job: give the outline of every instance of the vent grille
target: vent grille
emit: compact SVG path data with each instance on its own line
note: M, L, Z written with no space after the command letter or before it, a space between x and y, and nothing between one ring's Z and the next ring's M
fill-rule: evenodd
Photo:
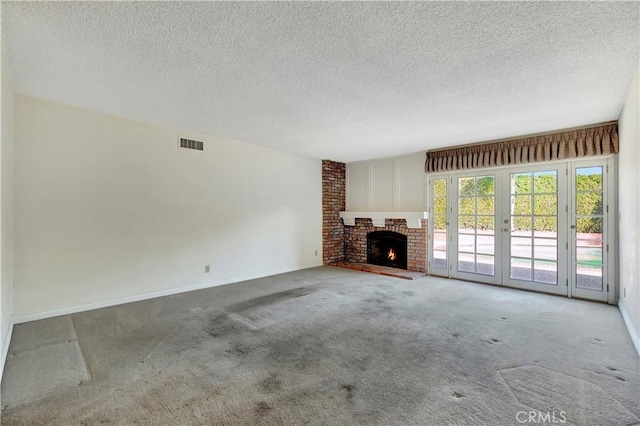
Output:
M204 150L204 145L202 141L198 141L184 138L179 138L179 147L181 148L197 150L202 151Z

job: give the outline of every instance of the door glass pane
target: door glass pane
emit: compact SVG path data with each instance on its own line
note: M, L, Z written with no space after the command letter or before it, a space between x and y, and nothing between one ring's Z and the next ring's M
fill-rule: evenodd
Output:
M530 259L517 258L511 257L511 266L510 277L514 279L522 280L531 281L532 277L532 263Z
M537 238L534 241L534 258L536 259L557 261L557 239Z
M557 193L557 171L543 171L541 172L534 172L533 176L534 184L534 193L538 194L542 193L553 194Z
M435 179L434 182L434 197L439 198L448 196L447 195L447 180L443 178L444 179Z
M442 251L446 253L447 243L446 233L442 232L434 232L433 236L434 244L434 250L437 250Z
M447 228L447 217L443 215L434 215L434 231L446 232Z
M494 276L494 256L482 255L477 255L476 259L477 265L477 274L487 275Z
M557 195L534 195L534 215L557 215Z
M577 287L590 290L602 291L603 289L602 277L600 271L595 268L591 268L593 269L579 271L577 275Z
M603 212L603 166L576 168L575 175L575 233L574 237L576 258L575 262L576 286L579 288L600 291L604 290L603 273L603 223L604 219Z
M601 236L603 227L603 219L600 217L578 217L576 220L576 231L579 235L577 236L583 238L590 235L594 235Z
M460 252L475 253L475 235L471 234L459 234L458 239L458 251Z
M494 197L477 197L477 215L489 215L494 216L494 204L495 200Z
M576 213L578 216L589 215L602 215L602 193L594 192L589 192L587 193L580 193L576 194Z
M477 235L477 253L495 255L495 239L493 235Z
M602 244L600 243L597 245L578 247L576 250L576 283L578 287L595 290L603 290L603 285Z
M462 233L475 233L475 216L459 216L458 232Z
M512 197L512 207L514 215L530 215L532 211L532 204L530 195L516 195Z
M595 247L600 248L602 247L602 240L596 239L580 239L576 241L577 248L591 248Z
M478 217L477 218L477 229L480 231L486 231L481 233L486 234L493 235L494 231L494 216L480 216Z
M475 178L471 177L472 178L459 178L458 181L459 189L458 196L475 196Z
M432 266L435 268L442 269L447 269L446 251L437 250L433 250L433 257Z
M534 281L549 284L557 284L557 262L539 260L535 260L534 271Z
M532 227L532 220L530 216L524 217L518 217L512 216L512 235L531 235Z
M511 239L511 256L520 257L525 257L530 258L532 255L531 249L532 250L531 238L513 237Z
M532 179L531 173L525 173L521 174L511 174L511 194L530 194L532 187L531 179Z
M458 214L463 215L476 215L475 204L475 197L464 197L459 199Z
M576 192L595 191L602 192L603 188L602 183L602 166L596 166L594 167L585 167L576 169Z
M458 253L458 271L471 273L475 273L475 257L473 254L465 253Z
M557 216L536 216L534 219L534 236L539 237L544 237L557 238Z
M482 177L477 177L477 195L481 196L486 195L495 195L495 180L494 176L486 176Z
M436 197L438 198L434 198L434 215L446 215L446 198L442 197Z

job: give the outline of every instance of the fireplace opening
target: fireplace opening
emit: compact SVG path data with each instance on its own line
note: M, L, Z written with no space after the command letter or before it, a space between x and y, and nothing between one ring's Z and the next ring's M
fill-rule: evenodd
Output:
M372 264L403 269L407 269L407 236L399 233L388 231L375 231L367 234L367 263Z

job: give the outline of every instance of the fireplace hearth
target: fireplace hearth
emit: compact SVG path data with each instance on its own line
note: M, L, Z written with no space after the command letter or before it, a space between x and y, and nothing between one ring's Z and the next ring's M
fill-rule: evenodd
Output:
M367 263L377 265L403 269L407 269L407 236L400 233L389 231L376 231L367 233Z

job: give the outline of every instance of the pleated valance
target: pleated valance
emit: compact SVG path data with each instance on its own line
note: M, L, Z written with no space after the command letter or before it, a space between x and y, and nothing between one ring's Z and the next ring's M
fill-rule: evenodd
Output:
M484 143L428 151L425 166L425 172L435 172L529 163L577 158L618 153L619 145L617 130L617 121L582 128L558 132Z

